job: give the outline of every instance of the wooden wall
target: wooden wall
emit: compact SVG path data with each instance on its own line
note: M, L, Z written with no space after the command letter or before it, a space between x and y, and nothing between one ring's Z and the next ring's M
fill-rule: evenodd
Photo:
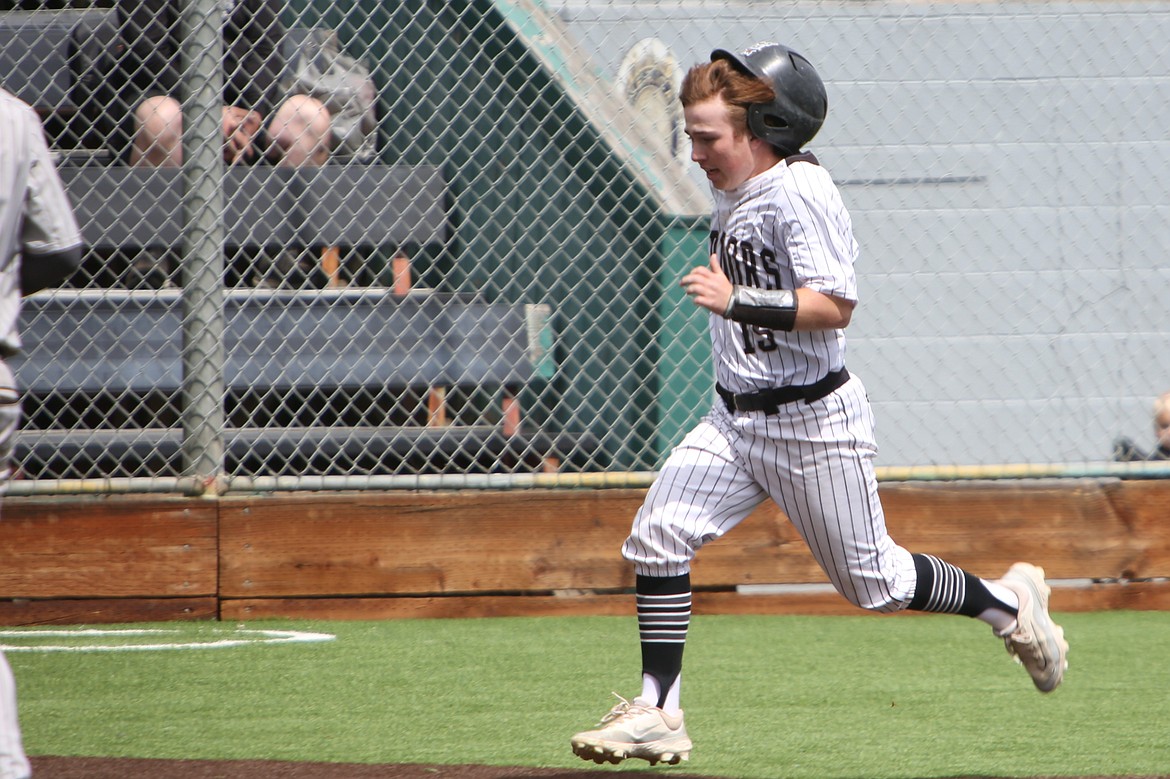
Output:
M0 533L0 624L68 624L181 619L241 620L272 617L359 619L512 615L629 614L633 575L618 551L643 490L564 490L560 491L392 493L285 493L204 498L123 496L19 497L4 500ZM1170 481L1087 480L884 484L880 488L891 532L903 547L936 554L979 575L994 577L1019 558L1043 565L1051 579L1072 580L1053 590L1054 610L1170 609ZM861 613L823 586L753 594L735 591L740 584L822 584L827 581L784 516L769 503L700 554L693 571L696 613Z

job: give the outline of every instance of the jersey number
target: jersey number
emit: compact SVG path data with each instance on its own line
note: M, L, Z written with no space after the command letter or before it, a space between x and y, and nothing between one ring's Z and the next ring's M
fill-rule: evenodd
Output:
M757 351L768 352L776 350L777 346L774 336L774 331L763 327L741 324L741 329L744 353L750 355Z

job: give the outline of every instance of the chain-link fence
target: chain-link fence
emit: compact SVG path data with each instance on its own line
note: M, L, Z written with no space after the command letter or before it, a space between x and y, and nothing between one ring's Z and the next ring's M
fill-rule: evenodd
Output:
M808 55L828 83L830 117L811 147L840 185L861 245L861 304L850 328L849 369L864 379L875 407L886 474L964 475L1158 471L1155 466L1113 465L1121 438L1136 458L1154 450L1153 400L1170 387L1159 304L1170 240L1170 7L1163 4L983 4L529 1L80 0L2 5L0 79L40 111L86 237L85 265L67 287L27 298L22 318L27 352L14 362L25 396L17 465L28 486L172 488L176 479L233 486L397 486L603 482L653 471L682 432L711 405L705 316L684 300L676 279L706 258L708 191L692 165L674 94L685 68L720 48L778 39Z

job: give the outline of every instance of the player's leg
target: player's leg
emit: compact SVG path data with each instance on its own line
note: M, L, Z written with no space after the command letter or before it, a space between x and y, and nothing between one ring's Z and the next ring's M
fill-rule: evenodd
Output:
M859 380L854 376L845 386L820 401L788 403L778 415L753 414L747 421L753 433L738 440L741 457L757 480L790 519L836 590L853 604L872 611L891 612L905 609L914 594L915 568L911 554L897 545L886 531L873 465L875 450L872 415Z
M270 163L283 168L313 168L322 166L328 161L332 144L332 122L330 112L320 100L304 94L295 94L288 97L276 110L267 125L260 142ZM257 253L255 264L257 286L273 288L287 287L300 288L325 286L329 281L327 273L320 265L320 252L295 242L280 248L264 248Z
M278 165L286 167L317 167L325 164L329 155L332 122L329 111L321 101L306 95L292 95L278 108L267 129L273 143Z
M145 99L134 109L130 118L122 121L115 133L116 139L128 131L128 148L123 147L124 140L115 140L115 152L131 166L146 168L179 168L183 162L183 117L180 101L166 96L153 96ZM162 246L145 246L134 249L119 249L114 255L116 264L120 265L124 257L125 267L120 269L118 285L130 289L161 289L176 286L179 263L177 253Z
M670 710L677 710L683 649L689 624L691 598L690 565L701 546L727 533L768 496L746 473L729 442L738 436L728 426L729 418L720 412L697 428L676 448L653 484L634 520L631 532L622 549L623 556L634 564L636 601L643 663L642 697Z
M728 419L720 413L700 423L671 454L648 493L621 552L635 567L635 593L642 662L642 693L632 701L621 700L594 729L576 734L571 741L574 752L584 759L615 763L631 757L672 764L688 758L692 746L686 731L680 704L682 660L691 614L690 562L703 544L728 532L767 496L745 473L728 442Z
M0 651L0 779L26 779L30 774L30 766L23 748L18 716L15 679L4 655ZM15 432L19 424L20 414L19 396L13 374L7 364L0 359L0 498L6 491L10 475Z
M1041 570L1025 564L1015 565L1001 581L984 580L932 555L913 554L896 544L887 531L873 467L875 453L872 413L860 382L856 378L836 393L812 404L797 404L787 415L759 421L759 425L779 426L743 441L761 451L747 451L743 458L752 464L774 462L775 473L755 473L793 522L838 591L855 605L874 611L911 610L964 615L986 621L1027 668L1039 690L1049 691L1059 684L1066 662L1063 632L1047 615L1047 591ZM803 435L811 429L816 436Z
M30 776L30 766L23 748L18 718L15 682L12 672L4 655L0 652L0 779L25 779Z

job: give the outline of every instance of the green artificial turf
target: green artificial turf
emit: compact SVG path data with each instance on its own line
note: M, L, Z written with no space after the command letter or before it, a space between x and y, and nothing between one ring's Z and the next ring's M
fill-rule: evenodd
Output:
M568 736L595 723L614 701L611 690L632 698L639 690L639 653L634 619L581 617L363 622L255 622L243 627L334 633L332 642L158 651L8 653L18 681L22 723L29 754L199 758L255 758L345 762L427 762L576 767L584 765L568 751ZM685 659L683 702L695 748L686 772L744 778L1144 775L1170 774L1170 613L1114 612L1060 615L1072 646L1066 684L1052 695L1040 695L983 623L954 616L760 617L707 616L694 618ZM180 631L183 640L214 640L238 626L216 622L144 626Z

